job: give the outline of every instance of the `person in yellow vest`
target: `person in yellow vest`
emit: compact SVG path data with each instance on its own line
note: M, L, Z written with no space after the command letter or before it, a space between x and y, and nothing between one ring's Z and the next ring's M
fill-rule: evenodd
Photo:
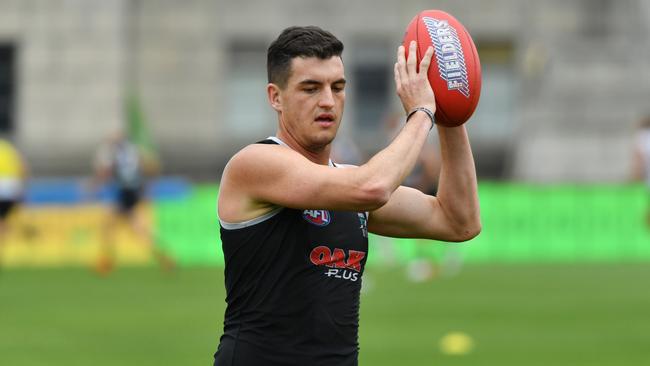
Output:
M0 136L0 267L2 264L2 249L8 229L7 219L16 206L22 198L27 174L27 168L24 160L20 154L10 141Z

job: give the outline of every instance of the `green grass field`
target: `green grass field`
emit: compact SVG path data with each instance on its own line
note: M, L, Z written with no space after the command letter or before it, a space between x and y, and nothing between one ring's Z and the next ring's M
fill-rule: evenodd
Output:
M362 299L361 322L361 366L397 365L572 365L644 365L650 360L650 292L646 283L650 276L650 264L515 265L486 265L472 264L457 277L439 279L426 283L412 283L405 280L404 270L375 267L368 269L364 279L368 285ZM220 268L183 268L171 276L151 268L121 268L107 278L100 278L83 269L11 270L0 272L0 365L30 366L35 365L210 365L221 330L224 307L223 274ZM449 331L462 331L473 337L476 347L465 356L445 356L438 348L439 339Z

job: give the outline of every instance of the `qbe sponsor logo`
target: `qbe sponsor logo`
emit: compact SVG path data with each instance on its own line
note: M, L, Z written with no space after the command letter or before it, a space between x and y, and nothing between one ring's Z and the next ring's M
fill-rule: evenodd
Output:
M367 212L362 212L364 213L358 212L360 213L357 213L360 223L360 229L362 234L364 238L368 238L367 218Z

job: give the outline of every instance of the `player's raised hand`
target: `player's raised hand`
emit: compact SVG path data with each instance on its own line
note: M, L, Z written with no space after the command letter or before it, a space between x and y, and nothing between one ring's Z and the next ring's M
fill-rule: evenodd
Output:
M418 66L417 59L417 45L414 40L409 44L408 60L406 56L406 51L403 46L399 46L397 52L397 61L394 67L396 90L397 94L401 100L404 108L407 113L417 107L425 107L429 109L433 112L436 110L434 93L428 79L428 70L431 63L433 52L433 47L428 47Z

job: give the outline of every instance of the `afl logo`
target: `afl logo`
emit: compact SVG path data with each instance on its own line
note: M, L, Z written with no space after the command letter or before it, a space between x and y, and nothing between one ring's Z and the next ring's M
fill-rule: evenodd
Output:
M330 212L326 210L304 210L303 213L303 218L310 223L320 227L325 226L329 224L331 220Z

